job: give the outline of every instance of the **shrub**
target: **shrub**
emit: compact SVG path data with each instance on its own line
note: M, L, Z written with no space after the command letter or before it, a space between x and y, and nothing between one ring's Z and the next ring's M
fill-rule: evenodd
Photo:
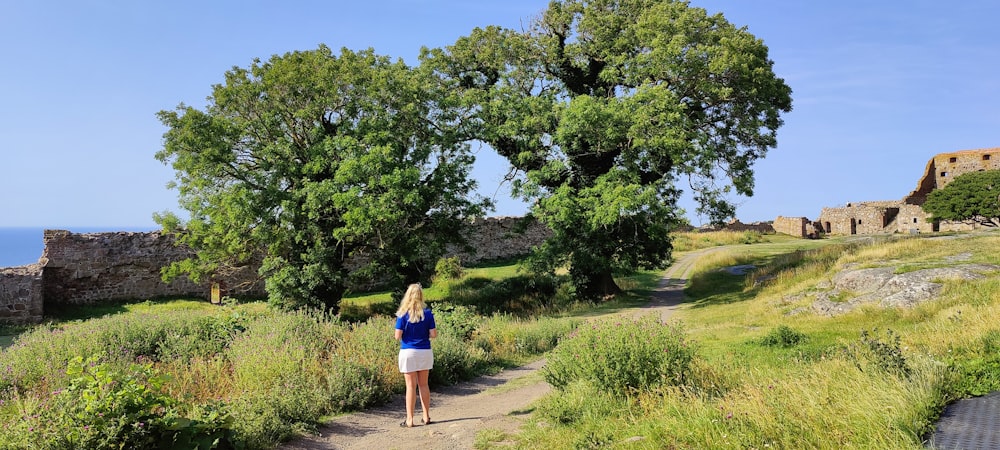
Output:
M579 322L575 320L548 318L530 319L515 319L508 316L501 316L497 315L485 320L481 327L476 332L472 340L474 346L483 350L490 356L491 361L499 361L503 363L515 363L517 358L540 354L553 349L558 343L560 338L571 332Z
M877 330L869 331L864 329L861 334L860 341L849 346L846 351L849 358L853 361L860 371L873 370L905 378L909 377L912 371L902 351L900 343L900 336L887 328L884 340L879 334Z
M175 448L233 448L232 420L222 404L206 405L196 410L191 418L183 417L178 409L178 402L162 392L164 377L152 369L152 364L133 364L124 372L93 357L86 360L77 356L69 365L66 373L72 378L67 388L54 392L50 399L29 407L23 419L5 430L5 440L13 449L24 443L28 448L64 449Z
M487 362L487 355L482 350L467 343L457 336L446 334L442 334L433 342L434 366L430 373L430 382L435 385L451 385L463 380L469 379L484 372Z
M445 334L451 334L464 341L470 339L483 319L477 314L474 306L459 305L448 302L435 302L433 310L435 319L435 324L439 331Z
M684 383L694 352L685 340L680 326L660 323L658 315L649 315L636 319L619 318L583 325L562 340L551 353L543 370L546 381L558 389L563 389L572 382L579 380L588 380L618 395L628 395L635 391L647 391L664 384L680 385Z
M604 389L587 380L578 380L566 385L558 395L550 396L544 401L537 403L537 411L541 416L559 424L567 425L586 420L588 416L607 419L615 416L616 411L623 408L621 399Z
M329 394L331 408L331 412L338 413L362 409L388 400L391 387L380 383L377 371L373 368L366 367L351 361L340 358L336 358L329 362L329 371L325 374L326 389Z
M780 325L774 329L760 340L760 344L766 346L788 348L793 347L804 341L806 337L803 333L797 331L785 325Z
M460 279L464 271L461 265L460 260L456 255L452 257L445 257L438 260L435 266L435 279L447 280L452 279Z

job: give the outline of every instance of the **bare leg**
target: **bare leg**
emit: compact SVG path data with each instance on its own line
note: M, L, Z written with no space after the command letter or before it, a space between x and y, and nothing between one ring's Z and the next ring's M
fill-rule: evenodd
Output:
M404 375L406 386L406 392L405 396L406 404L406 426L411 427L413 426L413 420L417 394L418 382L418 376L419 372L404 373Z
M423 420L425 424L431 424L430 411L429 370L422 370L417 372L418 377L417 378L419 389L420 399L423 412Z

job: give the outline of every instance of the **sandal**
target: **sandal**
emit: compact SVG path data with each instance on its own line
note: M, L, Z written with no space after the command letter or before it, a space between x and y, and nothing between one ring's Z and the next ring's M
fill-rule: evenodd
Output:
M400 423L400 427L407 428L412 428L412 425L407 425L407 420L405 419L401 422Z
M423 418L421 420L423 425L429 425L433 422L429 419L425 421Z

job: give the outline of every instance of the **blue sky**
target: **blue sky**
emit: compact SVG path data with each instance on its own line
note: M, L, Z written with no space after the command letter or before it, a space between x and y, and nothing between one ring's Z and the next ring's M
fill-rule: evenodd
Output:
M200 107L226 70L288 51L314 49L322 42L333 48L368 49L415 63L420 46L444 46L478 26L494 24L517 28L546 7L544 0L470 1L466 0L314 1L200 1L142 2L115 0L37 1L0 0L0 226L66 227L70 226L153 227L152 213L178 209L175 192L165 187L175 174L153 158L165 130L154 114L182 103ZM757 177L755 196L739 199L738 218L745 222L774 219L778 215L817 218L822 207L854 201L900 199L914 189L927 161L936 153L1000 146L1000 36L995 32L1000 2L979 0L947 3L921 0L903 2L768 0L692 0L691 5L723 13L731 23L746 27L768 45L777 72L793 89L794 108L779 131L777 147L755 166ZM497 215L520 215L526 210L520 202L510 200L500 181L507 163L482 147L474 173L483 194L497 197ZM707 220L693 214L694 205L684 202L694 225Z

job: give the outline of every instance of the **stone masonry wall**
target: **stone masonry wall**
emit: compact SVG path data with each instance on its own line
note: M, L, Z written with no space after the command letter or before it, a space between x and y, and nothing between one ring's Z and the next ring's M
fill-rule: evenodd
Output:
M455 248L450 249L448 256L458 256L464 266L476 264L483 261L499 260L526 255L535 247L541 244L552 234L547 227L536 220L530 218L514 217L492 217L474 221L470 226L465 237L474 252L465 252Z
M163 283L160 274L160 268L193 255L189 248L175 246L172 238L159 232L118 232L77 234L62 230L45 230L43 239L45 247L40 263L44 265L43 280L43 294L46 304L85 304L107 300L141 299L185 295L209 297L211 282L218 281L227 286L236 287L233 292L239 294L263 295L263 284L255 278L256 268L246 268L233 276L218 280L206 280L200 284L195 284L185 277L179 277L170 283Z
M41 321L43 313L42 280L42 266L38 264L33 264L24 266L7 268L0 268L0 323L27 323Z
M849 204L845 207L837 208L822 208L819 220L826 233L835 235L876 234L887 232L885 227L897 216L898 208L890 208L883 206L862 203L858 204Z
M779 216L773 221L772 226L775 232L781 233L797 237L806 238L818 238L822 231L819 229L817 224L805 217L787 217Z
M257 267L247 267L226 278L209 280L196 284L182 276L169 283L164 283L160 276L160 268L193 255L188 248L175 246L173 238L158 232L116 232L79 234L61 230L46 230L43 237L45 249L38 264L24 267L0 269L0 321L41 320L44 304L89 304L102 301L114 301L176 296L209 297L212 283L219 282L229 293L264 296L263 282L256 276ZM466 236L474 252L464 252L453 248L449 254L459 256L464 266L484 261L510 258L525 255L549 236L551 232L539 222L518 217L501 217L476 220L470 226Z

